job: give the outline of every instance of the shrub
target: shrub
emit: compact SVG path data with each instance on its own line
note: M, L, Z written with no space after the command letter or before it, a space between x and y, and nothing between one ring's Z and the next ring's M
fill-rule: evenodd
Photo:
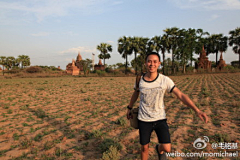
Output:
M98 70L95 72L99 75L97 76L105 76L106 72L105 71Z
M198 68L197 71L199 73L204 73L205 70L202 68Z
M125 69L125 67L123 68L118 69L123 73L125 73L126 71L127 74L132 73L131 68L129 68Z
M39 118L41 118L48 117L44 111L40 108L39 108L35 111L34 111L36 116Z
M98 138L103 136L103 133L99 130L93 130L93 132L92 133L95 138Z
M111 68L107 67L105 70L105 72L109 73L113 73L115 71Z
M28 73L38 73L42 72L42 68L37 66L32 66L26 69L27 74Z
M224 67L224 69L229 70L234 70L234 67L230 65L228 65Z
M239 69L237 68L232 67L234 66L228 65L224 67L224 71L225 70L229 72L234 72L232 73L236 72L239 72Z
M64 156L65 158L63 159L69 159L74 155L72 153L68 153L67 151L62 149L58 147L55 149L55 155L59 157Z
M188 66L190 67L186 67L186 72L193 72L193 71L195 68L196 67Z
M62 70L57 68L54 66L37 66L39 67L46 71L62 71Z
M112 139L104 139L103 141L99 146L100 150L103 152L105 152L110 149L111 146L115 147L119 150L123 149L122 148L122 145L118 142Z
M8 73L15 74L20 72L22 70L15 68L17 69L12 69L8 71Z
M211 94L210 93L206 88L202 88L201 95L202 93L205 97L209 97Z
M228 134L223 134L219 133L218 135L218 133L213 136L216 141L219 142L230 142L231 140Z
M31 146L32 146L32 140L25 137L24 139L20 140L20 148L22 149L26 149Z
M13 136L14 141L15 140L19 140L19 136L18 133L14 133Z
M122 126L125 126L127 124L126 120L122 117L118 119L117 118L116 124L118 124Z
M7 114L12 114L14 112L10 109L8 109Z
M43 135L39 133L40 134L38 134L34 137L34 141L38 141L38 142L42 140Z
M107 149L107 151L103 153L102 160L119 160L120 158L119 157L119 153L117 148L111 145L109 149L108 151Z
M94 71L90 71L90 73L96 73L96 70L92 70Z

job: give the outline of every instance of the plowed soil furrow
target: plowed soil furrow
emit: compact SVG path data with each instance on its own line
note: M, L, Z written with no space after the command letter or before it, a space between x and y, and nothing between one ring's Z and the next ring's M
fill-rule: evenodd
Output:
M129 127L129 122L126 118L126 107L130 100L134 85L135 77L97 77L93 78L85 77L61 77L59 78L37 78L15 79L1 79L0 84L0 159L101 159L105 147L111 144L116 146L120 144L121 148L119 154L120 159L140 159L140 148L138 131ZM181 102L171 93L166 93L164 101L172 143L172 151L184 152L186 153L200 151L194 148L193 143L197 138L202 138L207 135L210 141L207 146L203 151L210 152L217 152L211 148L211 143L221 141L230 143L235 142L239 142L240 138L239 126L240 122L239 117L240 109L239 87L240 77L239 73L233 73L221 74L203 74L176 76L170 76L173 80L178 88L190 97L197 106L209 116L209 123L205 124L196 116L194 112ZM156 134L152 134L150 146L150 159L158 159L154 148L157 142L157 138ZM224 151L218 147L217 151ZM205 159L219 159L211 157ZM185 159L177 157L172 159ZM138 101L135 106L139 105Z
M217 76L216 75L214 81L213 79L215 86L215 87L217 90L216 97L220 98L220 99L225 97L225 94L223 93L227 93L229 96L231 94L227 88L226 89L226 84L222 82L224 81L222 79L224 78Z
M223 78L229 80L225 82L228 82L226 83L233 84L235 86L239 85L240 81L240 76L232 76L231 74L226 76L228 78Z
M226 87L233 93L237 92L240 93L240 91L238 87L235 87L240 84L238 83L239 84L232 83L230 82L228 77L225 77L221 79L223 80L219 82L222 83L223 83L227 85Z

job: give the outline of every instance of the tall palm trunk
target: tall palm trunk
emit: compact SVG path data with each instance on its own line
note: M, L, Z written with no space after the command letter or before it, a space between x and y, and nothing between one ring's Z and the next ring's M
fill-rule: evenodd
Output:
M176 73L175 72L175 68L174 57L175 49L173 49L172 52L172 74Z
M144 66L146 65L141 65L141 73L145 72L144 71ZM146 58L142 57L141 60L142 64L144 64L144 59Z
M184 64L183 67L183 72L185 75L186 71L186 64Z
M186 71L186 66L185 61L185 57L183 55L183 72L185 75Z
M239 66L238 66L240 69L240 53L238 53L239 55Z
M126 58L125 71L125 76L127 73L127 56L126 54Z
M136 56L136 52L134 52L135 60L135 75L137 75L137 67Z
M165 53L163 51L162 55L163 53L163 74L165 74L165 70L164 72L165 68Z
M104 60L104 68L105 66L105 57L106 53L104 53L103 62Z
M4 72L5 68L3 64L2 67L3 65L3 71L2 69L3 75L4 77Z
M217 61L218 57L218 52L216 52L216 67L218 64L218 59Z
M193 52L191 50L191 68L192 66L193 56Z

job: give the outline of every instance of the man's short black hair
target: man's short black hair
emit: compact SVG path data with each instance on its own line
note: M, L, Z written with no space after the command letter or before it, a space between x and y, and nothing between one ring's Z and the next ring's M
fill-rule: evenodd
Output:
M153 55L157 55L159 59L160 62L160 57L158 53L154 52L150 52L152 53L148 53L145 59L146 62L148 57L148 56Z

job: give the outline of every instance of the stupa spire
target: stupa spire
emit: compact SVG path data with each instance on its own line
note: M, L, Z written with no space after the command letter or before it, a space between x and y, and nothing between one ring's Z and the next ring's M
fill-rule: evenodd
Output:
M80 56L80 52L79 50L78 55L76 59L77 63L78 62L82 60L81 54Z
M201 55L203 58L206 57L206 52L204 48L204 46L203 44L202 50L202 54Z
M99 61L98 65L102 65L102 62L100 58Z
M222 53L221 52L220 59L220 60L223 59Z

